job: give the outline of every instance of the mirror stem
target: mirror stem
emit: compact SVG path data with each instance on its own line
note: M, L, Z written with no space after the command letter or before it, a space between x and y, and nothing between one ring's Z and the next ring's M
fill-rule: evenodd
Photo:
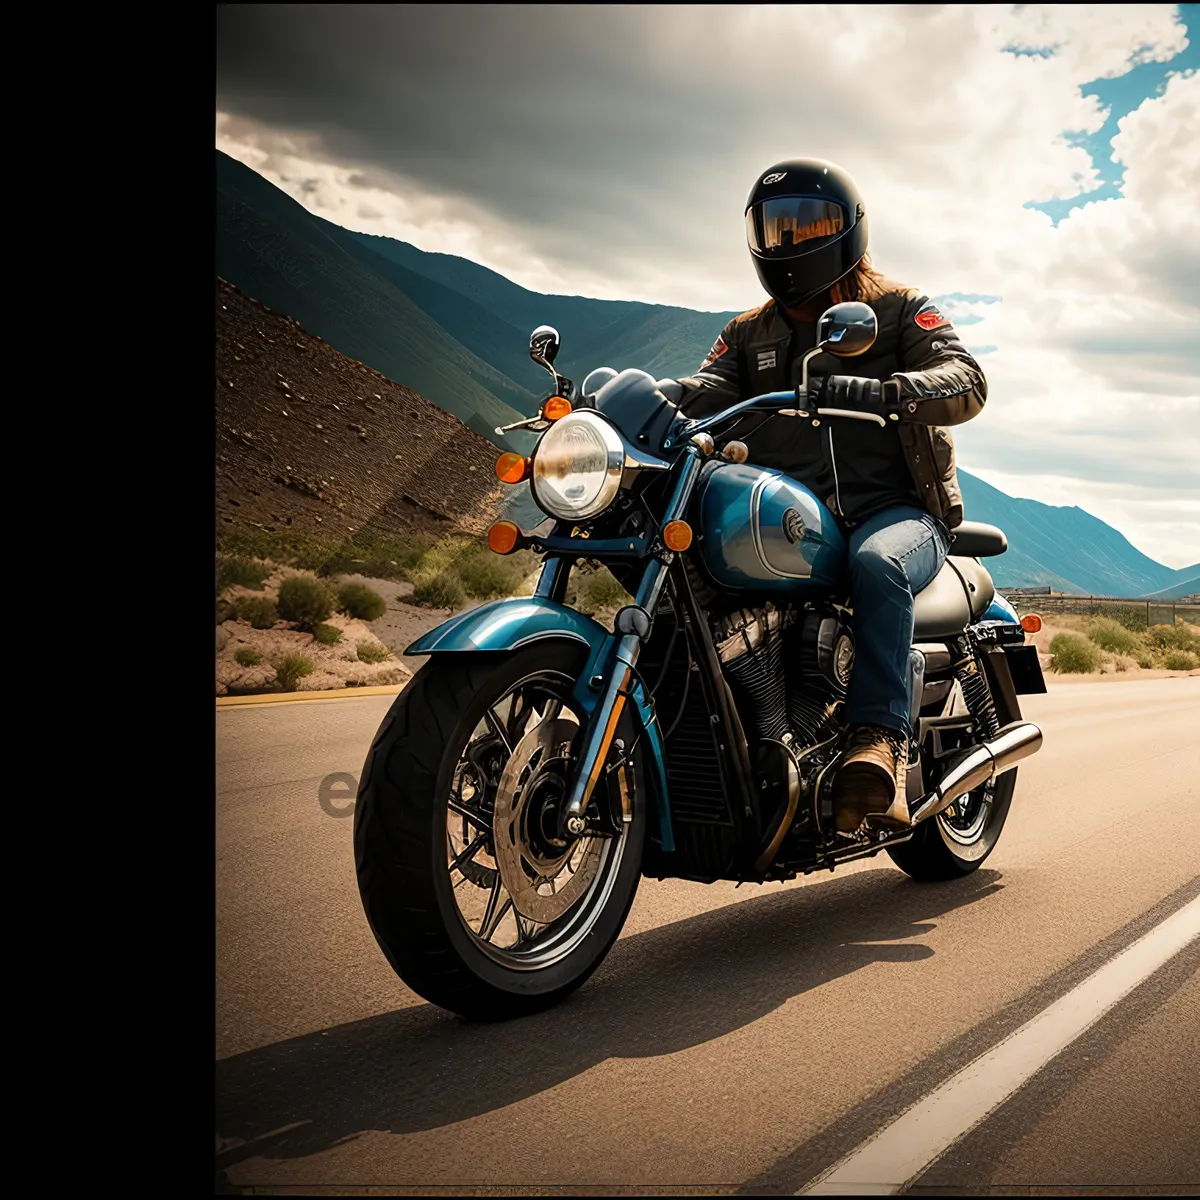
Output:
M799 388L802 401L808 397L808 370L809 362L824 350L828 341L821 341L803 356L802 363L801 378Z

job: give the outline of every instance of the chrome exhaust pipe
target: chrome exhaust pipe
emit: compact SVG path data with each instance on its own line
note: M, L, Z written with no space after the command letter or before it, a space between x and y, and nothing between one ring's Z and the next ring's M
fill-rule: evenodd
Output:
M1032 755L1041 747L1043 736L1038 726L1027 722L1015 722L1004 727L989 741L972 748L949 767L938 786L921 798L911 809L910 816L913 825L938 814L959 798L1013 767L1020 761Z

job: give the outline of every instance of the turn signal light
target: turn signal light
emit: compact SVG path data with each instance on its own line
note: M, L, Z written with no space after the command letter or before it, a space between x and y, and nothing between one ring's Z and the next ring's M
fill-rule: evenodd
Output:
M1029 614L1022 617L1020 623L1023 629L1028 633L1036 633L1040 631L1042 627L1042 620L1040 616L1036 614Z
M686 551L692 543L693 533L689 524L681 519L667 523L663 530L663 542L669 550L679 552Z
M572 410L571 401L559 396L553 396L544 401L541 414L544 420L555 421L569 414Z
M521 455L511 452L506 452L497 459L495 466L495 473L498 479L509 484L517 484L527 478L529 470L529 460Z
M515 547L520 533L518 526L510 521L502 521L495 524L489 529L487 537L489 549L498 554L505 555L511 553Z

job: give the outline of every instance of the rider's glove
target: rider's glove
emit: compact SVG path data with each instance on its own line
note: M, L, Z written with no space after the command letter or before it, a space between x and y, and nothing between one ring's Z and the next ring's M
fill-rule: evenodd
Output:
M815 381L810 385L809 402L811 407L835 408L884 414L895 408L899 399L899 387L895 380L882 381L863 377L832 375Z

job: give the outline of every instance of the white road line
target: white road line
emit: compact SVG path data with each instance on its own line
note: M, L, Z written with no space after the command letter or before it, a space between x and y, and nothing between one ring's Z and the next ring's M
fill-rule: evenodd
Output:
M813 1181L796 1195L881 1195L899 1193L956 1142L987 1117L1030 1078L1130 992L1200 935L1200 896L1171 915L1050 1006L955 1075Z

